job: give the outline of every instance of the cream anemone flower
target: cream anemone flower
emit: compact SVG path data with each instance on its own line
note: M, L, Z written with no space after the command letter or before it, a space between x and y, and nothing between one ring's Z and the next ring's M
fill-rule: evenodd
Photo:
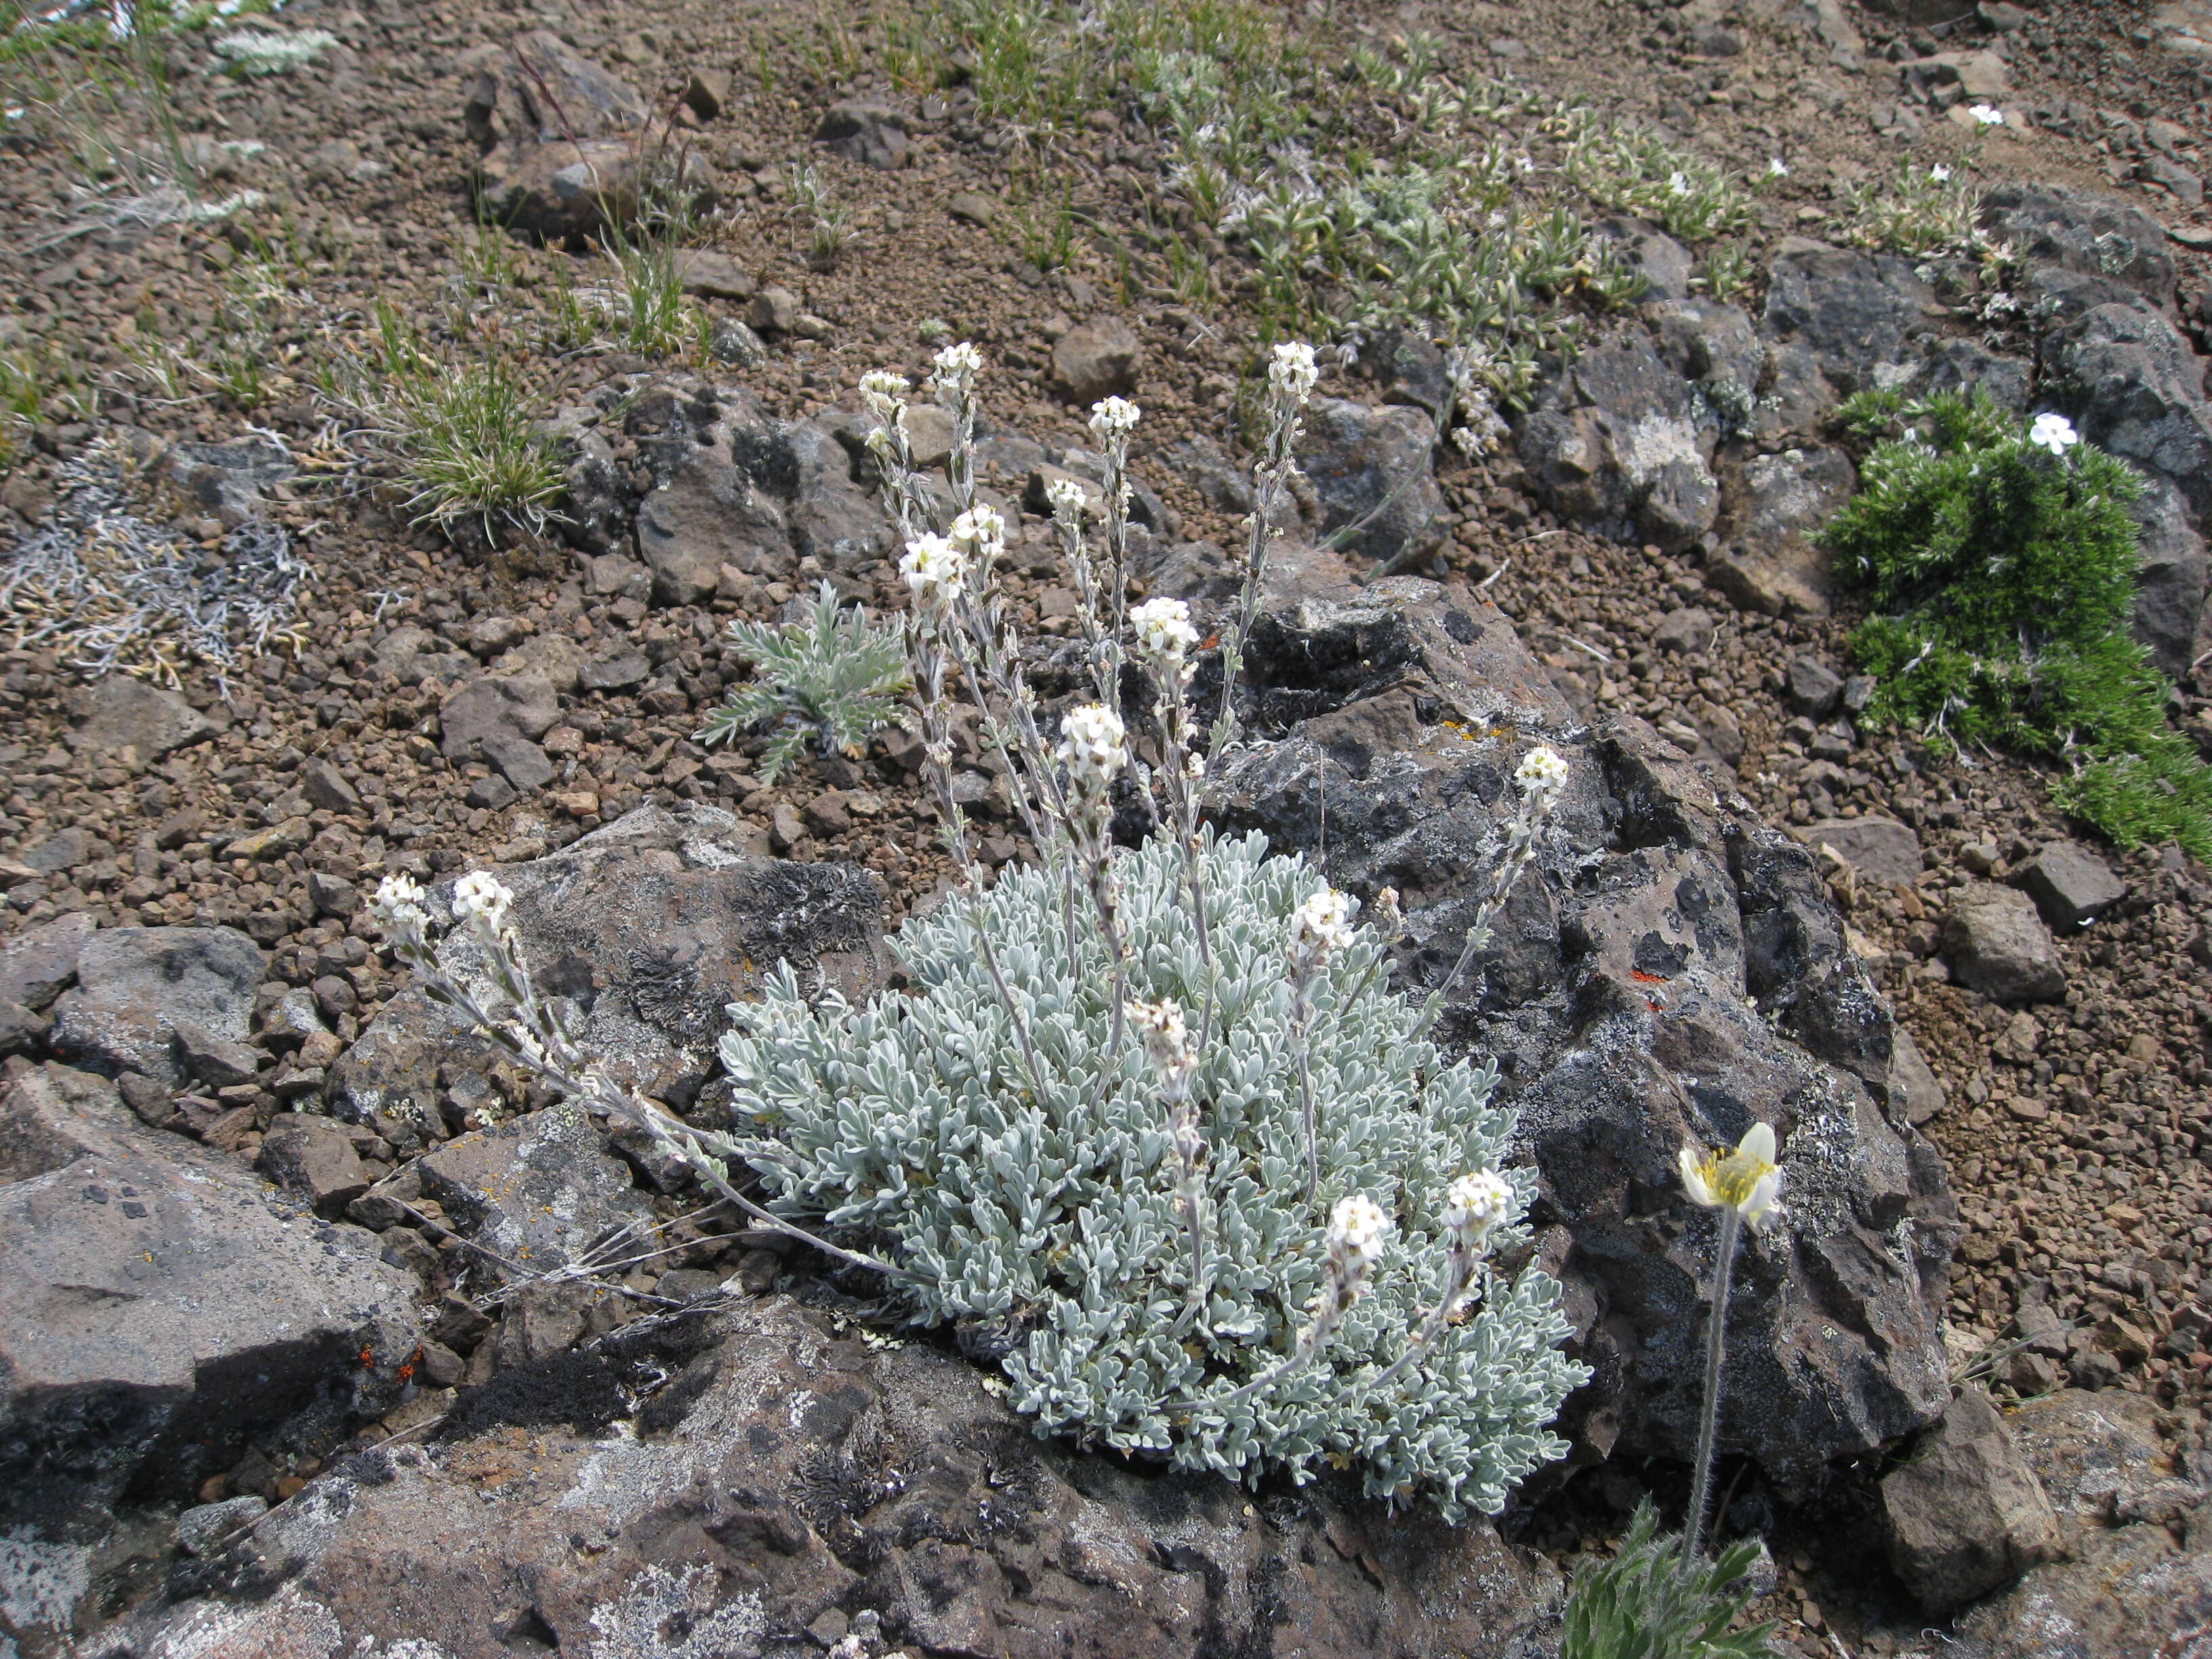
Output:
M1783 1176L1777 1164L1777 1143L1773 1127L1763 1122L1754 1123L1733 1151L1705 1152L1686 1144L1680 1152L1680 1168L1686 1191L1693 1202L1706 1207L1732 1210L1758 1230L1779 1215Z

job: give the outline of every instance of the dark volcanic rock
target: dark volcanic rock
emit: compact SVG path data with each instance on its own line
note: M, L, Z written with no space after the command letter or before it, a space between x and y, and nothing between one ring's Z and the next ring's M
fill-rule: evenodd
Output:
M1770 338L1795 343L1808 350L1824 376L1846 393L1875 383L1876 370L1886 365L1903 365L1918 357L1921 337L1931 332L1926 319L1936 309L1933 292L1905 258L1840 248L1792 236L1778 245L1772 263L1762 327Z
M1587 1445L1686 1458L1694 1433L1697 1365L1714 1227L1681 1198L1674 1158L1685 1140L1731 1144L1757 1119L1782 1135L1790 1197L1788 1227L1759 1243L1739 1269L1753 1285L1735 1310L1723 1447L1751 1455L1787 1487L1818 1482L1832 1459L1863 1453L1933 1421L1950 1399L1939 1327L1956 1221L1938 1156L1912 1127L1893 1077L1890 1012L1850 951L1811 851L1763 824L1748 805L1637 720L1584 729L1498 612L1468 594L1403 579L1352 590L1321 559L1285 556L1253 647L1260 724L1291 724L1289 736L1241 753L1221 776L1214 816L1227 827L1262 829L1277 848L1313 849L1326 797L1330 877L1364 899L1387 884L1401 892L1408 920L1401 981L1417 994L1443 974L1486 889L1516 799L1510 771L1534 740L1557 747L1573 769L1533 870L1510 894L1494 937L1449 994L1447 1037L1499 1063L1544 1189L1535 1218L1560 1225L1548 1244L1593 1381L1569 1409Z
M1298 1654L1307 1659L1523 1659L1556 1642L1558 1575L1480 1522L1447 1528L1423 1506L1402 1515L1339 1496L1333 1480L1256 1498L1217 1478L1160 1472L1039 1442L968 1364L927 1345L867 1346L828 1315L775 1298L639 1322L573 1354L556 1353L477 1393L438 1447L404 1445L353 1462L262 1522L228 1583L112 1632L83 1650L101 1659L154 1653L430 1652L484 1655L556 1647L605 1659L736 1659L736 1655L816 1653L864 1618L878 1621L885 1643L929 1654L1182 1659L1198 1654Z
M1994 237L2011 243L2018 257L2030 264L2049 264L2119 283L2163 307L2172 299L2177 271L2161 226L2141 209L2117 198L2038 182L2000 184L1984 197L1984 213Z
M1431 473L1437 427L1431 417L1413 408L1389 407L1379 410L1344 400L1317 398L1309 407L1297 458L1321 506L1317 536L1346 533L1347 550L1379 561L1426 554L1440 545L1447 520L1443 499Z
M77 986L54 1002L55 1040L58 1053L102 1072L139 1071L173 1087L182 1085L185 1073L173 1042L180 1022L222 1042L242 1043L247 1036L255 991L262 978L264 954L246 935L228 928L125 927L100 930L86 940L76 959Z
M579 1040L653 1097L688 1104L712 1069L714 1047L727 1023L724 1005L749 997L780 957L790 959L811 983L833 984L856 999L874 987L883 970L880 887L872 875L848 864L791 864L744 852L743 825L729 813L709 806L644 807L549 857L501 872L517 896L513 917L538 987L574 1005ZM373 1124L397 1146L436 1138L444 1102L468 1109L452 1091L460 1073L491 1073L491 1052L410 987L394 998L332 1071L332 1109L356 1123ZM464 975L483 972L472 945L450 937L441 947L442 959Z
M1721 495L1709 465L1717 437L1710 414L1683 374L1663 360L1643 331L1631 330L1583 352L1547 392L1517 432L1519 453L1540 493L1560 514L1615 539L1645 541L1674 551L1687 547L1714 526Z
M343 1432L351 1421L389 1409L400 1385L359 1357L405 1354L418 1338L413 1279L380 1262L374 1235L318 1221L232 1161L139 1125L106 1080L60 1067L32 1068L18 1063L0 1115L0 1531L10 1538L9 1571L41 1557L69 1568L49 1581L53 1595L30 1607L11 1598L3 1615L34 1652L66 1622L103 1560L118 1504L189 1501L204 1480L236 1465L248 1442L307 1412Z

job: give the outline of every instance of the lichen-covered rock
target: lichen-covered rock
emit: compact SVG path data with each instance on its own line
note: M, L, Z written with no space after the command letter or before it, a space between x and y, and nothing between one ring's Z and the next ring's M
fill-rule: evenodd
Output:
M1547 389L1517 434L1519 453L1540 495L1560 514L1616 539L1650 542L1673 551L1686 548L1711 529L1718 515L1721 495L1709 465L1717 435L1711 416L1682 374L1664 361L1644 332L1631 330L1586 351Z
M637 1322L573 1355L556 1355L478 1392L435 1446L404 1445L357 1459L270 1516L228 1554L176 1581L176 1598L86 1645L87 1659L182 1659L187 1652L333 1659L373 1650L490 1656L524 1646L617 1659L801 1659L872 1615L886 1644L944 1656L1072 1656L1073 1659L1187 1659L1196 1653L1297 1653L1309 1659L1521 1659L1557 1639L1558 1575L1479 1522L1459 1527L1344 1498L1333 1480L1257 1498L1215 1478L1168 1474L1038 1442L970 1365L930 1346L864 1343L842 1322L775 1297Z
M1432 418L1415 409L1401 407L1377 409L1345 400L1317 398L1308 408L1297 459L1320 507L1316 536L1344 535L1346 550L1379 561L1426 554L1440 545L1447 520L1443 499L1432 475L1436 428Z
M1771 264L1761 331L1771 339L1805 348L1826 379L1846 394L1879 383L1881 370L1911 363L1933 329L1929 318L1936 308L1932 290L1905 258L1843 249L1796 236L1780 242Z
M1679 1199L1674 1159L1684 1141L1733 1142L1757 1119L1782 1135L1791 1198L1789 1224L1749 1253L1739 1270L1754 1285L1735 1311L1723 1447L1752 1455L1784 1488L1818 1483L1832 1459L1865 1453L1936 1419L1950 1398L1939 1328L1956 1220L1938 1156L1912 1127L1893 1079L1892 1016L1846 942L1812 852L1760 823L1752 807L1636 720L1590 731L1575 718L1502 616L1474 596L1406 578L1352 590L1326 559L1285 552L1253 645L1256 725L1289 729L1224 768L1213 812L1226 827L1262 829L1278 848L1314 852L1325 811L1331 878L1364 898L1394 885L1408 914L1401 983L1419 994L1455 958L1514 811L1510 769L1531 740L1551 744L1573 769L1533 869L1510 895L1492 940L1449 990L1444 1030L1454 1043L1498 1060L1543 1188L1534 1218L1557 1224L1543 1249L1566 1284L1577 1353L1598 1375L1569 1406L1568 1425L1589 1449L1686 1457L1695 1432L1695 1376L1713 1224Z
M100 930L86 939L76 957L77 985L54 1003L56 1052L82 1065L106 1073L139 1071L173 1088L182 1085L186 1075L173 1043L179 1023L188 1023L218 1039L242 1043L248 1035L255 992L262 979L264 956L248 937L230 928L125 927Z

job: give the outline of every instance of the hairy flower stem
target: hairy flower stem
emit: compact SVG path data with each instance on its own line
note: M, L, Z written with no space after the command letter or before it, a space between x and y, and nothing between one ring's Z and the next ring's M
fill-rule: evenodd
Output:
M1263 578L1290 479L1297 473L1294 451L1302 427L1300 416L1306 393L1272 380L1267 402L1268 431L1254 468L1255 507L1249 518L1242 582L1236 611L1220 632L1221 702L1209 738L1206 757L1209 772L1242 728L1235 710L1236 685L1244 665L1244 649L1256 616Z
M429 999L464 1014L478 1033L546 1085L595 1111L625 1121L648 1135L660 1152L678 1158L720 1197L764 1225L846 1263L906 1280L915 1276L873 1255L835 1245L756 1203L731 1184L722 1158L742 1157L741 1150L723 1137L696 1129L631 1093L586 1072L580 1075L579 1059L555 1011L538 999L512 938L478 926L471 931L483 951L495 982L515 1011L516 1021L498 1019L440 964L425 935L417 933L391 937L395 953L416 972Z
M1682 1564L1686 1570L1692 1565L1702 1552L1713 1474L1724 1355L1725 1328L1734 1263L1742 1219L1734 1206L1719 1209L1719 1229L1700 1419L1693 1463L1693 1484L1683 1534Z
M1468 928L1460 953L1424 1002L1415 1036L1425 1036L1440 1014L1447 992L1476 955L1490 940L1494 922L1534 855L1536 831L1549 809L1556 792L1548 788L1534 788L1524 793L1509 830L1508 845L1493 872L1492 885Z
M1310 1076L1310 1036L1312 1014L1310 969L1297 968L1292 973L1291 1046L1295 1060L1307 1161L1306 1200L1310 1205L1317 1198L1320 1186L1320 1165L1316 1116Z

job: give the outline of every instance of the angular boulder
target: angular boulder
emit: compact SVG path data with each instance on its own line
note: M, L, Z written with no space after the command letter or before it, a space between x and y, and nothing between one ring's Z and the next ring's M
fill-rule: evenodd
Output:
M884 1649L977 1658L1065 1653L1172 1659L1203 1653L1282 1653L1313 1659L1508 1659L1540 1651L1557 1626L1558 1573L1481 1520L1448 1528L1423 1505L1402 1515L1344 1495L1334 1480L1257 1497L1216 1478L1158 1471L1039 1441L969 1364L928 1344L870 1341L830 1314L774 1297L640 1322L465 1400L436 1449L399 1444L328 1475L267 1518L186 1598L115 1629L89 1655L544 1651L660 1659L823 1651L851 1631L878 1632Z
M2107 862L2075 842L2063 841L2049 843L2014 872L2011 880L2030 896L2045 921L2056 932L2080 933L2125 896L2129 889Z
M750 998L777 961L787 958L811 984L831 986L856 999L870 992L884 971L881 888L871 873L843 863L793 864L745 852L744 824L720 808L688 804L676 808L643 807L549 857L500 872L516 896L512 918L538 988L573 1005L576 1035L619 1076L657 1099L689 1106L713 1068L714 1046L726 1025L726 1005ZM510 1089L488 1047L411 987L392 1000L331 1071L331 1109L349 1121L373 1125L395 1145L416 1146L443 1136L446 1109L461 1117L482 1092L455 1093L463 1073ZM450 936L440 944L441 959L465 977L484 973L471 945Z
M100 930L86 939L76 958L77 987L64 994L53 1004L55 1050L64 1057L102 1073L141 1072L173 1088L183 1085L186 1074L173 1042L179 1024L187 1024L219 1040L242 1044L248 1036L255 993L263 978L264 955L246 935L230 928L124 927Z
M1592 347L1547 389L1516 434L1520 455L1539 494L1560 514L1614 539L1653 543L1672 552L1687 548L1712 528L1719 514L1720 491L1709 465L1717 435L1711 415L1681 373L1663 360L1643 331L1630 331Z
M1126 322L1110 316L1076 325L1054 342L1052 359L1054 379L1071 400L1081 405L1133 389L1137 370L1142 358L1142 344Z
M1959 982L1997 1001L2010 1004L2057 1001L2065 995L2067 980L2052 938L2028 894L1990 883L1976 882L1960 889L1951 901L1944 921L1943 943L1947 959Z
M1376 409L1346 400L1316 398L1308 406L1297 462L1310 484L1321 510L1316 536L1342 537L1345 550L1378 561L1404 560L1427 555L1441 544L1448 520L1443 495L1431 474L1437 432L1433 418L1415 408L1396 406Z
M1516 804L1511 770L1532 742L1552 744L1571 769L1531 869L1510 893L1492 938L1447 991L1441 1030L1449 1045L1498 1062L1525 1153L1540 1174L1546 1258L1566 1283L1578 1354L1597 1374L1570 1404L1568 1425L1587 1449L1687 1458L1696 1431L1696 1376L1714 1226L1681 1197L1674 1159L1684 1143L1732 1144L1757 1120L1781 1135L1791 1199L1787 1225L1752 1249L1738 1269L1756 1286L1734 1313L1723 1447L1753 1456L1784 1490L1817 1486L1833 1459L1862 1455L1935 1421L1950 1401L1940 1328L1957 1220L1938 1154L1914 1129L1895 1076L1892 1015L1847 943L1813 852L1764 824L1749 804L1638 720L1583 726L1500 614L1471 592L1403 578L1353 589L1328 559L1285 551L1253 642L1254 727L1286 733L1240 752L1223 769L1211 810L1225 828L1263 830L1276 848L1314 853L1325 820L1330 879L1364 899L1395 886L1408 918L1397 973L1416 996L1440 982L1487 890Z
M127 750L149 766L176 750L215 737L220 728L215 718L198 709L175 694L123 674L113 674L70 693L70 710L74 725L68 737L70 745L94 764L106 764Z
M1877 383L1878 370L1912 363L1933 329L1929 319L1938 309L1932 289L1904 258L1839 248L1798 236L1782 240L1772 258L1761 330L1769 339L1803 347L1825 377L1846 394Z
M1941 1617L2059 1556L2061 1541L2057 1516L2000 1413L1983 1390L1966 1388L1908 1459L1882 1479L1880 1492L1890 1534L1891 1560L1900 1578L1929 1613Z

